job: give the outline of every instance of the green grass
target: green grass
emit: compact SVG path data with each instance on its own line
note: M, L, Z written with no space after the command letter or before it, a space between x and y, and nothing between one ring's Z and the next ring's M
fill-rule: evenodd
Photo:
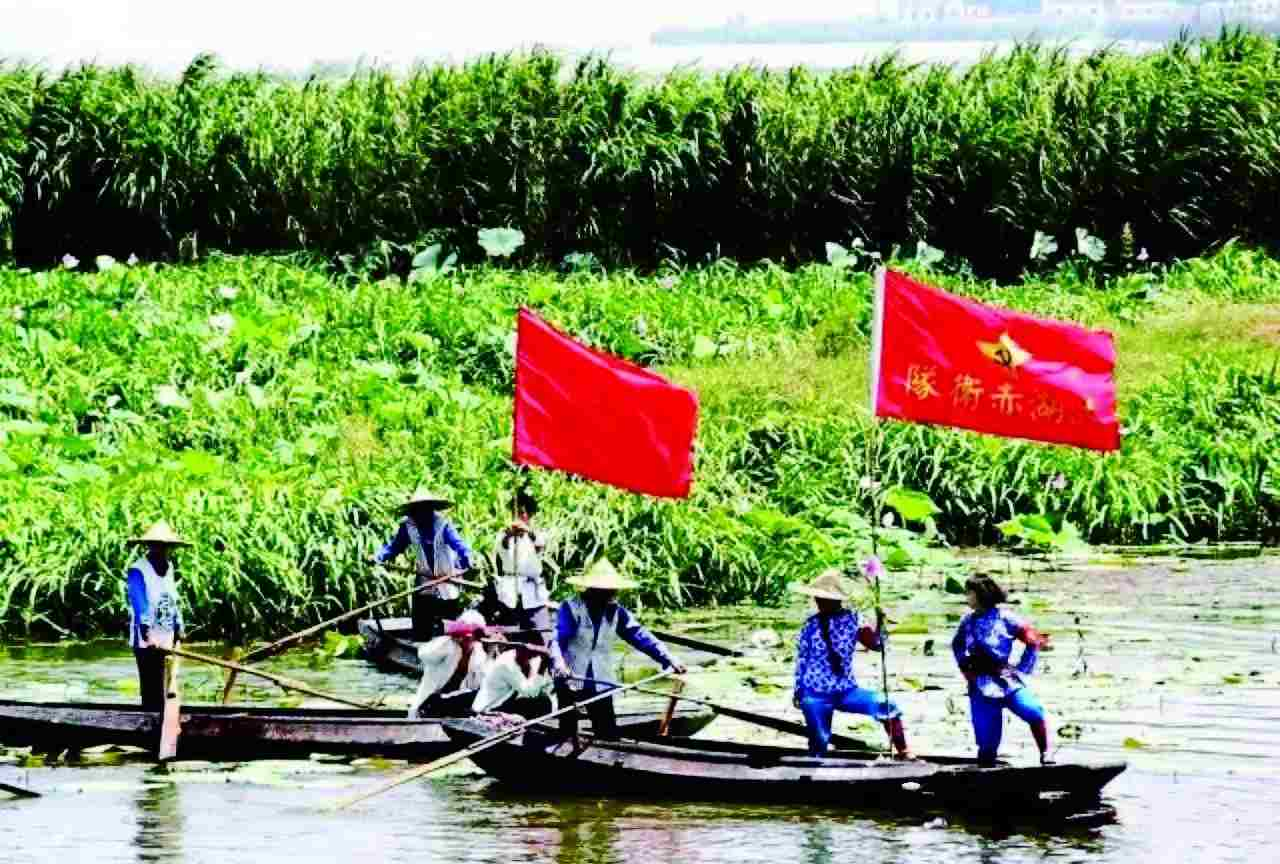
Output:
M788 582L864 554L869 546L866 447L866 338L871 280L867 274L825 266L743 268L728 262L643 277L627 272L564 274L483 267L416 282L344 277L289 259L217 257L199 266L118 266L97 274L0 269L0 627L9 632L104 632L121 628L124 538L162 515L197 542L184 558L185 594L201 637L275 633L321 619L400 585L362 564L394 526L393 508L420 482L453 492L462 533L483 553L503 520L516 474L509 461L513 321L522 301L592 344L660 368L698 388L703 406L694 492L687 501L655 501L540 470L529 475L556 535L549 552L554 571L579 566L605 552L644 581L643 601L670 604L777 600ZM938 530L949 543L993 542L996 524L1017 513L1046 512L1071 520L1092 542L1263 538L1280 522L1280 383L1274 370L1280 260L1232 245L1212 257L1101 282L1073 265L1005 287L900 262L943 287L1002 304L1115 328L1120 346L1121 415L1128 430L1121 453L1111 456L917 426L887 424L881 479L927 491L939 503ZM884 537L931 568L943 562L902 531ZM1069 479L1062 494L1045 486L1058 473Z

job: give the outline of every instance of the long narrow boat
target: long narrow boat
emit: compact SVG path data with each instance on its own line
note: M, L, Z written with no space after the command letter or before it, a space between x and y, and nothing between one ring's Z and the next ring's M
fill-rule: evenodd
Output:
M705 740L607 741L581 736L579 748L555 735L540 732L524 735L475 754L470 759L484 771L505 784L545 791L695 800L743 800L888 808L892 810L1057 805L1067 798L1077 802L1097 801L1102 787L1127 768L1124 762L1097 764L1068 763L1043 766L978 766L975 760L957 757L926 757L904 763L861 753L836 751L819 759L800 749ZM489 727L477 719L445 721L445 731L461 743L471 743L489 733Z
M182 706L178 758L218 761L303 757L316 753L431 760L459 749L442 730L443 718L407 719L402 711L316 708L284 709L229 706ZM155 748L159 734L159 714L140 710L136 705L71 703L41 703L0 700L0 744L16 747L32 746L39 752L75 751L108 744ZM620 708L619 722L630 736L653 737L658 731L662 710L655 704L653 710ZM715 717L710 710L685 710L680 706L673 717L671 735L687 736L697 733Z
M363 619L358 622L358 630L364 640L363 656L384 672L397 673L420 679L422 675L422 665L417 652L418 644L411 640L412 627L410 618L389 618L385 619Z

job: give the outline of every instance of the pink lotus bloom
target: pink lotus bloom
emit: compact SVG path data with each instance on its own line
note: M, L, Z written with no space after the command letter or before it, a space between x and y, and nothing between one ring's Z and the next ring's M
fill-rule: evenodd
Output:
M873 580L877 579L885 573L885 569L879 558L873 555L862 562L861 567L863 573L869 580Z

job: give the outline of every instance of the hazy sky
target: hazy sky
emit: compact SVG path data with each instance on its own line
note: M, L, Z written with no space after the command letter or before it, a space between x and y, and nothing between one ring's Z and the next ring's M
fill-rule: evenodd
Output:
M0 0L0 57L20 56L58 65L90 58L104 62L137 61L158 69L180 68L201 50L212 50L233 66L304 67L314 61L366 57L401 64L416 56L465 55L537 42L571 48L596 48L643 43L657 27L717 24L740 12L752 20L839 18L860 0L681 0L642 0L626 4L580 0L488 0L484 2L417 0L212 0L194 3L177 0Z

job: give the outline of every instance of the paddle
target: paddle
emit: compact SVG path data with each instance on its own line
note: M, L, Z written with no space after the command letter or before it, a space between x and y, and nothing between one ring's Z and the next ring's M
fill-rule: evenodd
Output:
M482 739L455 753L405 772L391 781L368 792L343 800L332 806L332 810L341 810L432 772L456 763L517 735L525 729L605 698L611 698L614 693L638 688L642 685L654 682L672 674L674 670L668 669L630 685L615 685L615 688L561 708L539 717L525 721L511 728Z
M274 656L313 635L380 606L412 595L449 580L453 577L442 577L382 598L285 637L270 644L253 650L235 659L244 664ZM227 704L238 673L232 670L228 675L222 694L222 704Z
M180 717L180 687L179 677L181 660L179 656L171 655L166 657L164 662L165 676L165 698L159 745L157 753L158 761L165 762L175 759L177 755L177 746L181 728Z
M6 783L0 782L0 791L6 792L16 797L21 798L29 799L42 797L41 794L21 787L11 785Z
M352 700L316 689L298 681L232 662L176 648L172 649L157 649L167 654L228 669L237 672L257 676L273 682L287 690L291 690L353 707L371 710L378 710L378 705Z
M681 699L710 708L717 713L767 728L807 738L809 734L806 725L722 705L700 698L684 695L677 692L666 692L633 687L635 692L668 697L674 700ZM871 752L879 752L862 741L833 733L830 740L832 744L844 749ZM597 684L609 687L620 686L611 682L596 680ZM580 678L576 680L589 680Z

